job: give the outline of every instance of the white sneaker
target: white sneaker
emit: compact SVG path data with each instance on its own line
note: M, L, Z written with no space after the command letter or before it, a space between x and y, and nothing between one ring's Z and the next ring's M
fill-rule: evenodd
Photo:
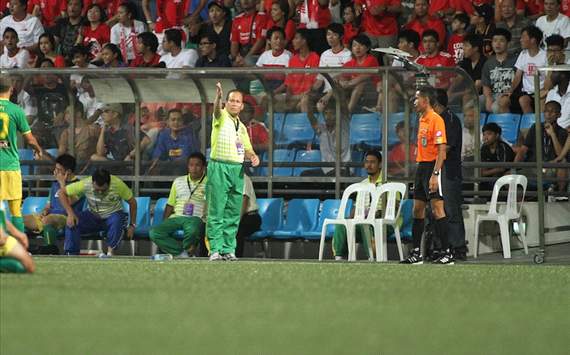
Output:
M189 255L187 251L186 250L182 252L178 255L177 254L177 258L182 258L184 259L189 258Z
M209 256L209 261L223 261L224 259L220 254L219 252L215 252Z
M347 259L341 256L335 256L335 261L346 261Z
M102 252L103 253L98 254L98 258L103 259L109 258L113 255L111 254L110 254Z
M227 261L237 261L238 259L234 253L227 253L222 255L223 259Z

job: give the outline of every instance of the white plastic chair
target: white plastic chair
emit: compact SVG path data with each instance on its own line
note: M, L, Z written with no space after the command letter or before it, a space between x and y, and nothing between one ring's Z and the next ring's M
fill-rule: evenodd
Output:
M400 260L403 260L403 253L400 233L400 229L398 223L398 219L400 215L402 204L407 188L406 184L398 182L391 183L386 183L379 186L376 191L375 198L372 203L377 206L383 195L388 193L384 214L384 218L378 219L374 219L374 233L376 252L376 261L387 261L387 237L384 233L384 225L391 225L394 229ZM396 205L398 195L400 196L401 200L397 210Z
M350 184L343 193L337 219L325 219L322 226L319 253L319 261L322 261L325 243L326 230L328 225L343 225L346 229L348 249L348 260L356 260L355 243L355 225L363 222L366 218L365 203L366 199L370 196L374 197L375 191L375 187L373 184L363 183ZM357 195L355 206L354 218L345 218L347 205L349 199L353 193Z
M509 223L512 220L517 220L520 227L520 239L522 243L526 254L528 255L528 248L524 229L521 218L521 212L527 185L527 178L522 175L507 175L498 179L495 184L493 190L492 198L489 211L486 215L478 215L475 222L475 244L474 257L477 259L479 243L479 224L484 221L495 221L499 224L501 241L502 245L504 258L507 259L511 258ZM497 203L500 190L504 185L508 185L508 194L506 206L506 210L500 214ZM522 198L519 207L517 201L517 188L520 184L522 188Z

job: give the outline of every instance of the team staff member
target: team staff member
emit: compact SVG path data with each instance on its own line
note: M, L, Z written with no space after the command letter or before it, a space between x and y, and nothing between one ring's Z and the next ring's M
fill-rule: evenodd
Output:
M208 179L206 187L208 204L207 217L207 235L210 246L210 261L227 260L237 260L235 255L236 243L236 235L239 227L244 181L244 170L243 166L244 158L250 159L254 167L259 164L259 159L251 145L246 126L239 120L239 114L243 108L243 94L237 90L232 90L228 93L226 107L222 109L222 88L219 82L215 85L217 90L214 106L211 139L211 159L208 169Z
M20 231L24 232L24 223L21 210L22 194L22 180L20 166L18 147L17 134L21 133L25 141L34 151L35 159L41 159L42 153L42 149L33 135L27 121L24 111L18 106L9 101L12 91L11 79L6 75L3 75L0 79L0 200L4 200L8 201L12 224Z
M437 264L453 264L454 260L449 248L447 237L448 221L445 213L441 181L442 168L446 157L446 145L447 141L444 121L431 107L436 103L434 91L429 88L421 88L416 92L414 104L419 116L419 121L417 145L417 169L415 182L412 235L413 239L413 248L408 258L401 262L408 264L422 264L423 260L420 248L422 235L424 231L424 224L426 204L429 200L435 219L435 236L440 239L442 249L446 250L441 257L433 262Z

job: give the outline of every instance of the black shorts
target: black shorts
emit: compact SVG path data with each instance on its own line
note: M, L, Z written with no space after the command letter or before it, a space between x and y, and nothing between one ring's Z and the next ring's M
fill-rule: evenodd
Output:
M414 199L424 201L426 202L432 199L443 199L442 184L442 179L443 169L438 176L438 191L434 192L429 192L429 181L433 173L435 165L435 162L420 162L417 166L416 175L414 185Z

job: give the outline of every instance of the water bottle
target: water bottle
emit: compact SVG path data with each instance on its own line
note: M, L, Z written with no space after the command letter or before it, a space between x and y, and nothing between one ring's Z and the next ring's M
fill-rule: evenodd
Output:
M156 254L152 256L151 259L157 261L169 261L173 259L173 256L170 254Z

